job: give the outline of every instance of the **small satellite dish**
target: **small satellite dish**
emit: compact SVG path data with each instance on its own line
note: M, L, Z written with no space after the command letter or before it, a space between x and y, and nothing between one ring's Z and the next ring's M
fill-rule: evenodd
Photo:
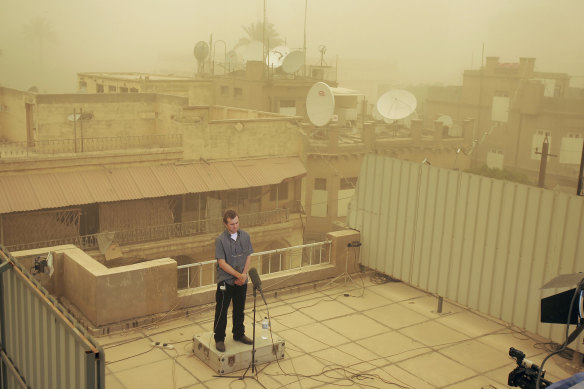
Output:
M443 127L447 127L448 129L452 128L453 124L453 119L448 115L441 115L437 120L437 121L441 122Z
M288 55L287 54L284 58L281 66L283 71L288 74L292 74L299 70L303 65L305 61L304 52L299 50L290 52Z
M306 107L307 115L311 123L318 127L326 126L331 120L334 113L335 101L333 93L330 87L325 82L316 82L310 89L307 95L306 102Z
M417 104L415 96L410 91L395 89L397 90L391 90L382 95L377 102L377 108L379 112L385 119L396 120L404 118L408 116L415 111Z
M209 45L204 41L198 41L194 48L194 54L195 58L199 61L204 61L207 57L209 54Z
M67 119L70 121L80 121L78 120L84 121L92 119L94 117L92 113L74 113L76 114L71 114L67 116Z
M269 51L268 56L266 59L266 64L271 68L277 68L281 67L285 57L291 52L287 47L283 46L278 46Z

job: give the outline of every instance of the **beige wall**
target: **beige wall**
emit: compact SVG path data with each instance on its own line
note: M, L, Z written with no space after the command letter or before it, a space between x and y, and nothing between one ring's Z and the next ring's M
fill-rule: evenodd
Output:
M180 114L181 105L186 105L186 99L177 97L163 96L152 94L97 94L93 95L41 95L37 96L38 108L38 140L51 139L70 139L83 137L87 138L152 135L170 132L167 129L172 117ZM68 116L72 114L74 109L78 113L82 111L93 115L93 119L75 122L68 120Z
M274 156L297 156L301 154L301 138L296 125L287 120L254 119L250 120L240 119L242 120L228 120L197 124L184 124L184 133L183 138L185 159L228 160L246 158L256 158Z
M76 247L70 245L12 253L17 258L24 257L25 264L30 265L35 255L46 255L49 250L55 252L55 272L50 280L47 275L42 275L42 284L48 287L49 292L59 298L63 297L72 304L94 325L101 326L168 311L177 303L177 264L172 258L164 258L137 264L110 269L107 268Z
M0 142L23 142L27 140L26 121L26 103L34 104L36 100L35 94L8 88L0 87Z

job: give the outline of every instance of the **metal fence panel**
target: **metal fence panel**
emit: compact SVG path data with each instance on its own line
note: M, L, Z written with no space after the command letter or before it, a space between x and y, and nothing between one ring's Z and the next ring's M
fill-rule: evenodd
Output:
M47 293L5 249L0 246L0 327L2 387L15 388L25 387L67 389L86 388L103 389L105 385L105 357L103 351L57 301Z
M355 194L349 205L348 224L362 233L361 260L362 264L421 288L538 334L559 343L564 341L564 326L540 323L540 299L564 290L540 290L541 286L557 275L584 271L584 198L568 194L390 158L377 155L368 155L363 162ZM582 351L582 340L577 340L570 345Z

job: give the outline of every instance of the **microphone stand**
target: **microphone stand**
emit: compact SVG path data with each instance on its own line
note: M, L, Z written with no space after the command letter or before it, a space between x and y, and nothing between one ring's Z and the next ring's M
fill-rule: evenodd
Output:
M240 377L238 376L227 376L221 375L216 377L229 378L238 378L243 381L246 378L252 378L256 380L263 388L266 388L259 380L257 376L258 372L255 363L255 355L256 349L255 351L256 328L256 293L257 289L254 284L253 291L253 320L252 351L252 359L251 363ZM252 372L252 377L246 377L246 375L251 366Z

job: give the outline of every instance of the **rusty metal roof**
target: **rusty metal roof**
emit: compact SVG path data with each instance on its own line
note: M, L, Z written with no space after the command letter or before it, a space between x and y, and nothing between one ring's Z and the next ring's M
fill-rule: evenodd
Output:
M298 157L281 157L219 162L201 162L184 164L95 170L53 173L49 174L35 174L0 176L0 213L18 212L96 203L162 197L184 194L226 190L277 184L286 179L306 175L306 169Z

